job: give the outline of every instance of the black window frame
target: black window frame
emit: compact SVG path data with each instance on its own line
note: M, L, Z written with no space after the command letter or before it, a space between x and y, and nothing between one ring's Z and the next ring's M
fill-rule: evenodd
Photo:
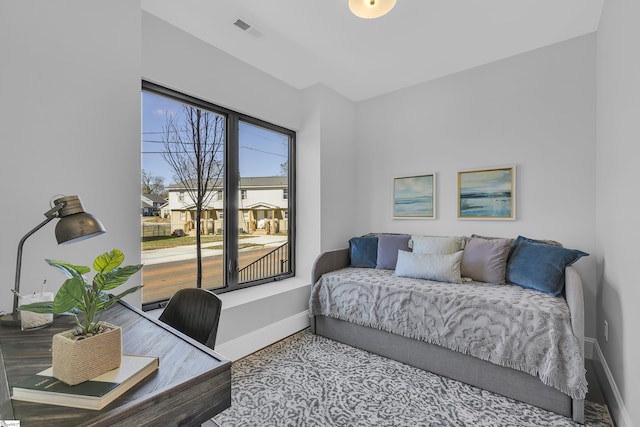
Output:
M141 91L161 96L205 110L225 117L224 180L224 187L222 191L224 202L223 216L225 220L224 233L224 263L227 267L225 274L223 287L210 290L216 293L224 293L272 282L278 281L295 276L296 208L295 198L296 190L296 132L292 130L215 104L207 101L146 80L142 80ZM287 212L288 222L288 271L274 276L244 283L238 283L238 219L240 191L239 184L239 122L243 122L282 134L287 135L289 139L288 150L288 172L287 179L289 196ZM150 302L148 309L163 306L163 302Z

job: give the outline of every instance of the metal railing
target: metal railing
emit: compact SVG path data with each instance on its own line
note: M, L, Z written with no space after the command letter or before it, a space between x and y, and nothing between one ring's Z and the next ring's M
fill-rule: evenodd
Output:
M239 283L243 283L261 279L278 275L286 272L287 268L289 249L289 243L287 242L261 257L238 271L238 279Z

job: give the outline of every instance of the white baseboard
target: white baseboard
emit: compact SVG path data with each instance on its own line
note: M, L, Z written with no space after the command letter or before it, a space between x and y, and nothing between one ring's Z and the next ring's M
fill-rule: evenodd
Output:
M601 365L605 374L608 385L603 385L603 392L607 400L610 412L615 422L618 427L634 427L633 423L631 419L613 376L599 345L598 341L590 338L593 354L593 360ZM585 354L586 356L587 339L585 337Z
M232 361L238 360L261 349L308 327L310 323L309 312L307 310L266 326L250 333L216 345L215 351Z

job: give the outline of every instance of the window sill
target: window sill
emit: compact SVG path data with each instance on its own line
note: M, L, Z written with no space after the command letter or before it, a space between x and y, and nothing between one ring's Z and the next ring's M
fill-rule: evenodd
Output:
M283 293L299 288L310 286L309 280L306 280L299 277L295 277L263 284L220 294L218 295L222 301L222 310L233 308L256 301Z
M228 292L222 294L218 294L222 301L222 311L232 308L237 307L296 289L301 288L306 286L310 286L309 281L298 277L291 278ZM163 308L146 311L145 313L155 318L159 317L163 310Z

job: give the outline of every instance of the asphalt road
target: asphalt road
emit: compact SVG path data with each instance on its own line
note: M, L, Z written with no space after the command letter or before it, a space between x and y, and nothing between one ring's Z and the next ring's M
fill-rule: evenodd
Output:
M197 267L195 258L151 264L146 264L142 270L143 287L142 292L142 302L147 303L167 299L179 289L195 287ZM223 286L223 255L218 255L203 257L203 288L210 289ZM240 252L239 262L240 267L244 267L274 249L272 248L263 248L254 250L247 250Z

